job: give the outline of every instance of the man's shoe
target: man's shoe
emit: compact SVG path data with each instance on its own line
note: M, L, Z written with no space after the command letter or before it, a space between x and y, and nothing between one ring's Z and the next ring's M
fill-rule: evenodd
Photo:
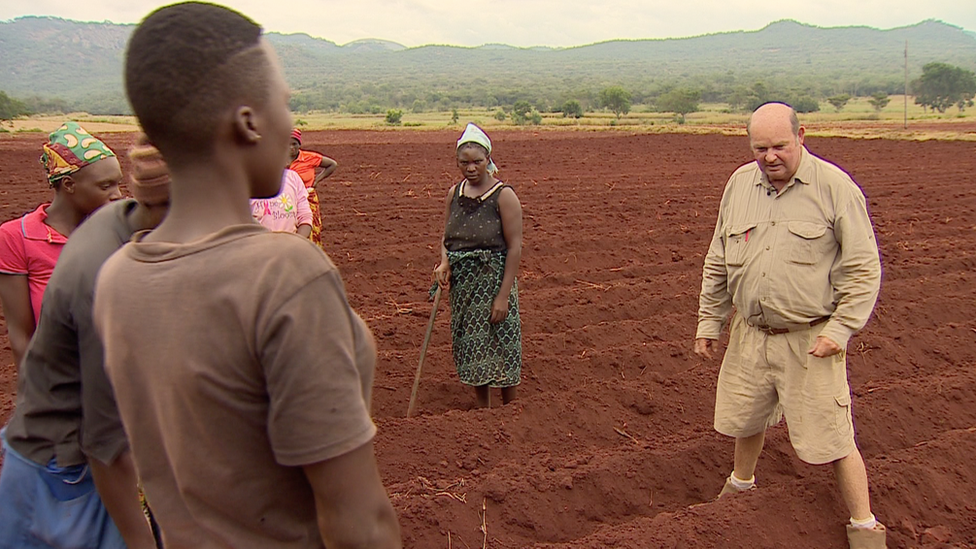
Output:
M731 477L726 479L724 487L716 498L719 499L726 495L739 493L756 489L755 483L752 487L745 490L741 490L737 488L733 485L731 481Z
M886 529L884 525L878 522L875 527L871 529L855 528L851 525L847 525L847 533L850 549L886 549Z

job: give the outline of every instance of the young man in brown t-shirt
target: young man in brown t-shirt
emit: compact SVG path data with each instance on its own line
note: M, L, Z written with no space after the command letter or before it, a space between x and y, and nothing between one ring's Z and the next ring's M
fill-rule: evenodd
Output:
M188 3L165 7L149 15L134 32L127 50L125 77L128 96L144 130L169 163L171 178L171 212L159 228L121 249L103 266L96 289L95 320L104 342L107 366L139 474L169 549L187 547L400 548L397 519L378 475L372 441L375 430L368 411L376 348L369 330L348 305L339 273L323 251L296 235L270 232L252 222L248 199L277 195L291 131L288 91L274 54L257 25L236 12L210 4Z

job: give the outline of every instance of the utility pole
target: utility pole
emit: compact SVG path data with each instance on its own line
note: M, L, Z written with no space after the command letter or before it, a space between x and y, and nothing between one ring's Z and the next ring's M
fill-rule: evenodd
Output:
M908 77L908 41L907 38L905 42L904 61L905 84L904 91L904 129L908 129L907 120L908 91L908 86L909 82Z

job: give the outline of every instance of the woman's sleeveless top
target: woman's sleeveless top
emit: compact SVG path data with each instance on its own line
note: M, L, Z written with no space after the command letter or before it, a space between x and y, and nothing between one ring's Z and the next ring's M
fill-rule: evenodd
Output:
M456 186L456 191L451 199L449 215L446 225L444 243L447 251L467 251L476 250L507 251L507 245L504 237L498 201L503 188L509 186L500 181L478 198L466 197L462 193L466 180Z

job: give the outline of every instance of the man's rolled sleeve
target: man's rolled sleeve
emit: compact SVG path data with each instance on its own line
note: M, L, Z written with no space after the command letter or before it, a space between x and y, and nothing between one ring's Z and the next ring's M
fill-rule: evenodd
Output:
M723 213L725 206L725 197L723 197L711 243L704 261L701 291L699 298L698 324L696 339L718 339L725 321L732 307L731 296L728 291L727 274L727 269L725 261L725 244L723 230Z
M880 290L881 270L878 246L863 196L855 187L850 198L837 215L834 222L834 233L840 248L840 256L831 269L831 278L836 304L836 308L829 321L820 334L829 338L842 347L846 347L851 336L865 325L873 310Z

